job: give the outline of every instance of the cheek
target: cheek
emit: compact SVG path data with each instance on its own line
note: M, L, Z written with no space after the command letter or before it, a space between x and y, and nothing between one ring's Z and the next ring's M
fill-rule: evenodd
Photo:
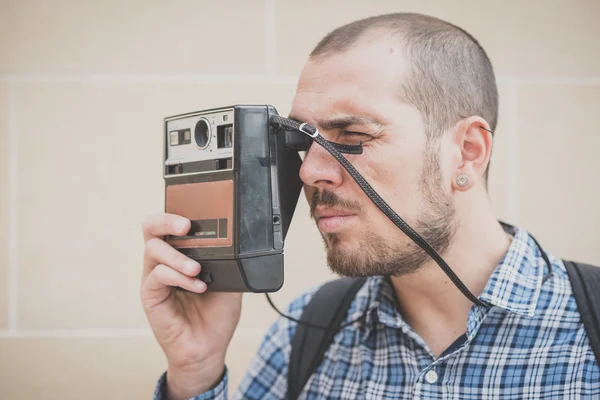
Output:
M461 165L461 155L460 150L452 143L444 142L441 150L440 159L440 166L443 184L446 188L451 188L452 184L452 180L455 179L456 173L458 169Z
M418 157L413 155L384 154L379 153L376 157L370 157L357 166L359 172L392 209L403 218L413 219L417 214L421 203L420 189L421 171L422 160ZM369 218L380 218L387 219L370 199L363 192L365 209L368 210ZM354 183L359 191L358 185Z
M415 157L411 159L403 155L378 152L378 154L371 154L362 161L359 165L359 171L377 192L392 194L400 193L408 189L414 190L414 183L419 181L420 175L415 173L415 169L414 164L420 161Z

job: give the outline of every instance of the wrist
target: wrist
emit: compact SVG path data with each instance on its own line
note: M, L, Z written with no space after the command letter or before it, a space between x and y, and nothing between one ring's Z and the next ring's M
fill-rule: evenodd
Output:
M225 367L224 362L209 364L201 370L183 370L169 367L166 376L166 400L183 400L200 395L215 388L223 378L225 371Z

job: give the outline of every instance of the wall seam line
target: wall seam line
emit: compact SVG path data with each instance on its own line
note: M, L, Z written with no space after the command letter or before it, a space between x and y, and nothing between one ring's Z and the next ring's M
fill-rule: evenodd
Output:
M8 267L8 285L7 289L8 297L8 327L10 332L18 330L18 317L17 313L18 307L18 217L18 142L17 125L16 94L15 83L8 85L8 93L9 97L8 102L8 113L9 125L8 129L9 139L8 194Z
M516 224L518 220L518 187L519 183L518 178L518 172L519 168L518 163L518 157L519 153L518 144L518 119L519 115L518 110L518 82L515 78L509 85L510 89L511 107L509 111L511 126L509 138L509 175L510 179L509 194L509 216L512 222Z
M298 75L276 75L276 37L273 5L271 26L266 28L265 38L267 73L263 74L233 74L225 75L161 73L157 74L143 73L64 72L45 72L41 71L21 72L0 72L0 82L9 83L29 82L34 83L93 83L100 82L123 83L163 83L186 84L278 84L297 83ZM497 82L501 84L515 83L519 85L600 85L600 76L580 76L529 77L511 76L497 76ZM268 5L275 0L265 0Z

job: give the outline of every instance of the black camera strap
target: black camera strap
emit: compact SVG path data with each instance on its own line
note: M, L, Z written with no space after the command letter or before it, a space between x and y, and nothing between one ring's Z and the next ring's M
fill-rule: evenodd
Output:
M347 171L365 193L382 212L400 229L411 239L432 257L459 290L471 301L479 306L488 307L489 304L479 299L474 295L469 290L432 246L413 229L389 206L341 153L340 150L354 154L362 154L362 144L353 146L336 144L325 139L320 135L318 129L311 125L280 116L273 116L271 122L283 128L297 130L309 136L312 141L316 142L330 153Z

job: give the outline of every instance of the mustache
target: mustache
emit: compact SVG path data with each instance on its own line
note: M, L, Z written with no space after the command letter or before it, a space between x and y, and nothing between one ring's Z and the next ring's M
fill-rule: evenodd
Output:
M315 190L312 196L310 207L310 217L314 220L315 209L320 205L322 206L342 208L349 211L362 211L362 208L358 202L351 201L343 199L331 191L325 190L321 192L319 190Z

